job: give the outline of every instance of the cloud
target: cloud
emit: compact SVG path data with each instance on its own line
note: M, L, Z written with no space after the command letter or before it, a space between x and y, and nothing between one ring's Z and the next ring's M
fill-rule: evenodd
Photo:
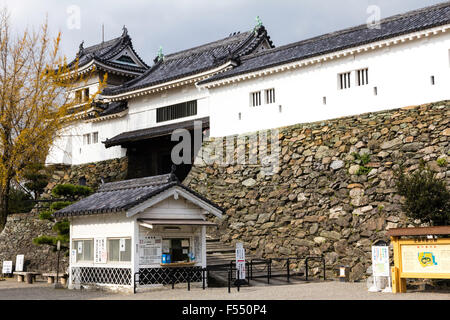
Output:
M256 23L254 18L259 15L276 45L282 45L325 33L365 23L368 17L366 10L369 5L378 5L381 10L381 16L385 17L441 2L440 0L327 0L190 0L129 0L125 1L87 0L72 1L50 0L45 1L27 0L2 0L0 4L6 5L11 12L13 26L19 31L26 26L37 26L43 22L47 13L52 32L62 31L62 50L69 57L73 57L78 50L79 43L84 39L85 47L101 42L103 23L105 27L105 38L110 39L121 34L123 25L127 26L136 50L146 62L150 64L161 44L166 54L223 38L236 31L246 31L252 29ZM80 29L69 29L67 25L68 14L66 9L72 5L78 6L80 10Z

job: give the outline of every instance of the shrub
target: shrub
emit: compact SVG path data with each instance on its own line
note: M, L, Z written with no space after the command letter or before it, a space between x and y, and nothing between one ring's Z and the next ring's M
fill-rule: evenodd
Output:
M373 168L369 168L364 166L360 166L357 172L355 173L358 175L365 175L369 174L372 169Z
M443 167L445 167L447 164L447 159L445 158L440 158L436 160L438 161L437 162L438 166Z
M90 187L78 185L66 184L62 184L54 187L52 191L52 195L55 197L64 197L72 199L76 198L78 196L86 196L90 195L93 191Z
M355 152L351 154L354 156L355 160L355 162L359 162L360 166L357 172L355 173L358 175L367 175L373 169L365 166L365 165L369 163L371 159L369 154L365 153L363 154L360 154Z
M73 203L69 201L57 201L59 202L55 202L50 205L50 209L56 211L57 211L66 207L71 204Z
M450 193L446 186L445 181L441 180L435 178L433 173L421 163L418 170L406 176L401 168L395 171L396 185L398 194L406 198L402 208L408 216L414 219L419 219L423 222L428 222L434 225L447 225L450 220Z
M353 151L352 156L354 156L355 160L359 160L362 165L364 166L369 163L371 159L369 154L366 153L362 154L361 154L354 152Z
M39 214L39 219L42 220L53 220L53 211L51 210L44 210L46 211L41 211Z

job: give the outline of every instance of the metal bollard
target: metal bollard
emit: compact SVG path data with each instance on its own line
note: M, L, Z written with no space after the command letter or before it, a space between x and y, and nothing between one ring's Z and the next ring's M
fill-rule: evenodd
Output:
M188 276L187 274L188 280L188 291L190 291L190 286L191 274L191 270L188 269L187 272Z
M205 273L206 273L204 268L203 270L202 268L202 283L203 281L202 286L202 287L204 291L206 286L205 283L206 285Z
M287 262L287 282L290 282L290 262L288 257Z
M228 270L228 293L231 293L231 272L232 271Z

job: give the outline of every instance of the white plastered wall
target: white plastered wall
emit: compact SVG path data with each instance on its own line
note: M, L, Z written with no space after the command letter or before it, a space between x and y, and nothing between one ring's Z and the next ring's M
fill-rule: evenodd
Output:
M249 132L295 124L318 121L340 117L427 103L450 99L450 33L446 32L372 51L364 52L288 71L284 71L248 80L238 81L231 84L210 88L210 110L211 136L216 137ZM351 89L338 90L338 74L363 68L369 68L369 84L358 88L355 84L355 73L351 74L353 78ZM263 105L256 107L250 107L250 92L261 91L275 87L276 95L276 103L268 105L264 103L264 92L262 92ZM431 76L435 77L435 85L431 85ZM376 86L378 94L373 93ZM322 102L326 96L326 105Z
M136 130L167 125L209 116L209 107L208 90L195 87L196 86L192 84L181 87L153 93L130 99L128 102L129 112L126 118L127 124L127 131L131 131ZM162 122L156 122L156 109L159 108L193 100L197 100L197 114L193 116Z
M128 113L121 117L107 120L95 121L79 121L75 124L67 128L61 136L54 144L50 152L46 162L50 164L62 163L72 165L76 165L107 160L124 157L126 154L126 149L119 146L107 148L102 142L115 136L125 132L173 124L174 123L197 119L209 116L209 105L208 90L195 87L195 85L187 85L181 88L172 89L162 92L154 93L143 96L132 98L128 101ZM157 123L156 120L156 110L157 108L193 100L197 100L197 114L193 116ZM98 143L94 144L83 144L83 135L98 132L99 136Z

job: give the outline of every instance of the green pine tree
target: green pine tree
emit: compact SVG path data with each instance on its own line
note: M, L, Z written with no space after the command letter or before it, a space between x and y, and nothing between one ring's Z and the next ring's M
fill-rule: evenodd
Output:
M90 187L70 184L63 184L55 186L52 191L52 196L60 201L53 202L47 209L40 212L38 217L42 220L48 220L54 222L52 229L57 233L57 236L52 236L44 235L33 239L33 243L39 245L51 245L55 251L56 250L57 242L60 241L62 250L68 250L69 246L70 236L70 224L68 219L64 219L56 221L53 214L57 211L62 209L70 205L83 197L90 195L93 191ZM68 256L68 251L66 253Z

